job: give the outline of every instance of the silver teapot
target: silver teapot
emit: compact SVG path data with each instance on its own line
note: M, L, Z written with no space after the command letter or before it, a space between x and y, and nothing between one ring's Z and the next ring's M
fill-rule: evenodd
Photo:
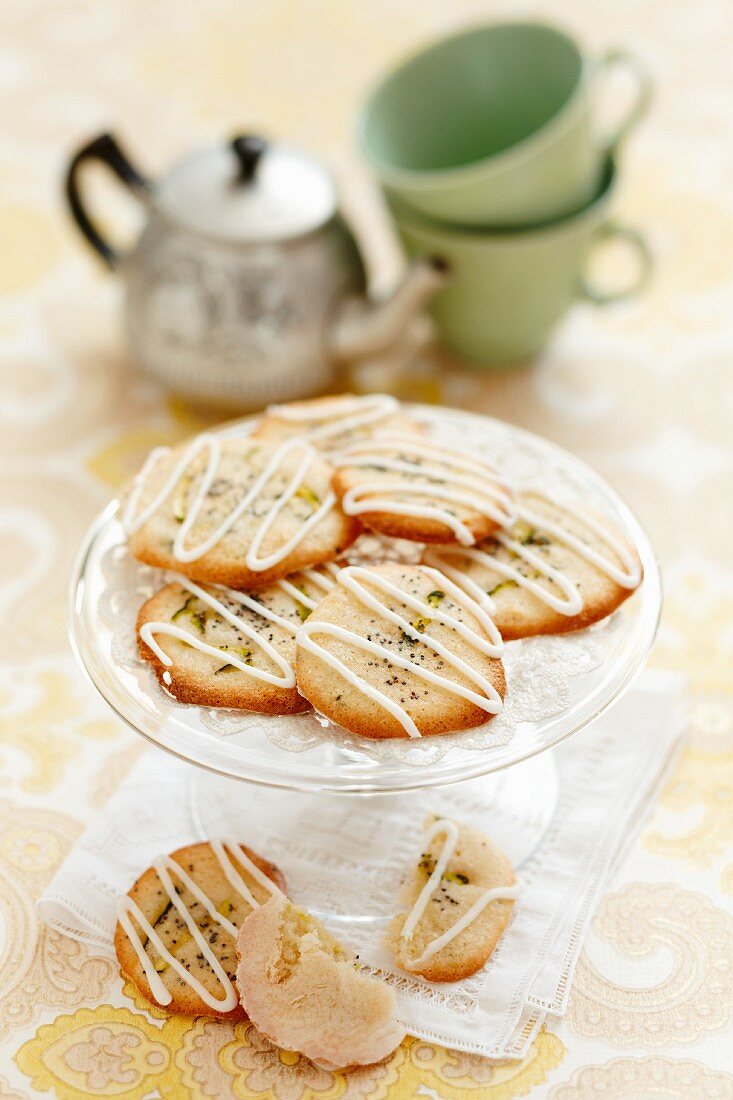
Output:
M134 167L113 136L104 133L79 150L69 165L65 192L78 229L110 269L119 272L126 284L124 327L133 355L146 373L178 393L198 401L240 409L260 407L269 402L302 398L325 392L335 384L339 364L382 353L398 341L407 324L445 279L444 265L439 260L415 263L390 298L375 303L366 296L365 270L354 239L338 211L335 187L325 167L296 149L250 136L236 137L230 144L198 151L177 165L162 180L152 183ZM90 161L102 161L146 207L147 221L133 249L122 255L107 241L88 213L81 191L83 167Z

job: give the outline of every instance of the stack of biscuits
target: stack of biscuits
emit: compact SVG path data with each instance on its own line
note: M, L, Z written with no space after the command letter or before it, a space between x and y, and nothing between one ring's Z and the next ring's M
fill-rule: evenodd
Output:
M498 470L476 456L438 446L391 396L334 397L270 408L254 426L198 436L189 446L154 452L127 493L124 516L130 551L139 560L168 572L158 592L140 608L137 625L140 654L151 663L163 688L181 702L283 715L314 709L337 726L371 739L432 736L482 725L500 711L506 690L501 654L503 641L582 628L611 614L642 580L635 551L602 518L567 509L540 490L511 488ZM355 566L362 532L379 536L368 567ZM422 560L395 561L396 540L410 540Z

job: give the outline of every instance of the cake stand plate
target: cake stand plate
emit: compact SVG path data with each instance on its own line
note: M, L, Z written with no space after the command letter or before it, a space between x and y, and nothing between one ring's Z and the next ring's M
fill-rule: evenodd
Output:
M516 484L541 484L560 498L577 501L611 520L637 549L644 571L644 582L613 616L588 630L557 637L510 642L505 650L509 687L506 712L479 730L410 742L372 742L348 734L311 714L278 718L181 704L160 688L149 665L136 653L135 624L136 609L164 582L164 574L137 563L128 556L118 501L113 501L92 526L81 549L71 580L70 637L80 664L112 709L130 726L153 743L192 764L230 778L284 790L371 795L430 789L500 772L549 749L588 724L617 699L643 667L657 627L661 605L660 577L652 548L638 522L616 494L595 472L571 455L536 436L490 418L438 407L408 406L408 411L439 444L454 445L494 462ZM253 421L242 420L218 430L225 436L250 432Z

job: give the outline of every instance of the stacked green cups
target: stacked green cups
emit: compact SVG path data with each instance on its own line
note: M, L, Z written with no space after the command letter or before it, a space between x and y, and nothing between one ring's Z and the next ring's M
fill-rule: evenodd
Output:
M524 22L478 26L439 41L405 62L375 89L359 121L361 146L379 180L400 237L409 257L438 255L449 264L451 276L430 307L443 342L468 361L489 364L511 363L535 354L572 303L582 297L601 303L636 294L650 271L650 254L639 232L612 220L611 207L618 171L620 143L644 114L650 98L650 84L641 66L627 53L614 49L600 58L588 58L566 33L541 23ZM637 274L631 284L608 295L591 285L587 273L592 253L600 244L618 236L639 254ZM636 87L633 103L613 133L597 136L595 113L605 74L621 66L630 73Z

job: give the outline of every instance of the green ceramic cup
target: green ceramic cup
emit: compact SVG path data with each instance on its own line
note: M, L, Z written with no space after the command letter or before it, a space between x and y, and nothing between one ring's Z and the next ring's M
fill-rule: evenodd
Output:
M445 288L437 292L429 307L443 343L465 360L483 365L508 365L535 355L546 342L553 328L577 299L605 304L633 296L642 288L651 271L652 261L648 247L638 231L610 219L610 209L617 171L609 160L597 198L579 213L530 230L485 232L459 229L430 222L394 199L387 200L398 232L408 256L438 256L450 266L450 277ZM608 293L592 284L588 272L595 250L618 238L637 254L636 273L627 285Z
M421 213L446 222L496 227L526 226L570 213L589 203L599 187L605 161L644 114L650 98L650 81L638 61L623 51L613 49L597 60L583 55L571 37L552 26L532 22L480 25L439 41L406 61L376 88L363 111L359 124L360 146L383 187ZM595 134L595 108L605 73L620 66L630 71L636 85L635 101L613 132L601 137Z

